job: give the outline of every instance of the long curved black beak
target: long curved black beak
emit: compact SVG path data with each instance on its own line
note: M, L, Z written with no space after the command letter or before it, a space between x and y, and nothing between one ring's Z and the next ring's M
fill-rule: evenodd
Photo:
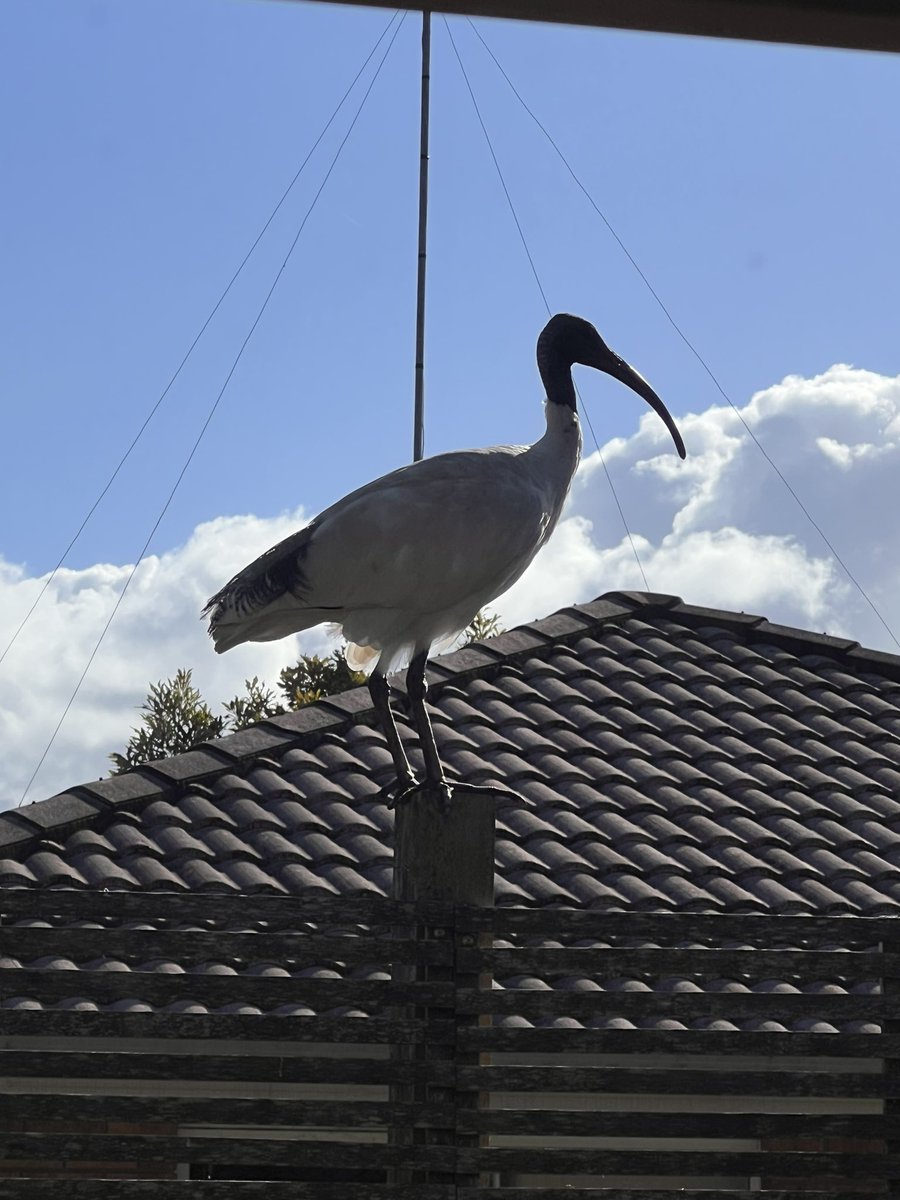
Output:
M652 407L664 422L672 437L678 454L682 459L686 459L686 450L678 428L663 402L642 376L626 362L613 352L609 350L609 358L605 360L600 368L624 384L641 397Z

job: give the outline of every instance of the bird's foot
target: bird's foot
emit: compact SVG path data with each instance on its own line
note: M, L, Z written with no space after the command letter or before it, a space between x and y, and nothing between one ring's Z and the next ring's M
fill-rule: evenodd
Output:
M463 792L472 794L492 796L506 796L525 803L525 798L519 793L514 790L503 785L495 784L489 784L480 785L456 782L452 789L454 793Z
M425 780L419 781L414 778L410 781L402 783L396 791L388 797L387 804L389 808L395 809L400 806L411 802L418 796L426 797L433 796L436 800L440 811L445 815L449 812L452 798L453 789L446 780L435 781Z
M380 797L390 810L405 802L423 786L412 773L408 772L398 777L394 784L385 786L380 793Z
M419 780L412 778L407 781L402 781L397 790L387 796L387 804L390 809L412 802L417 796L433 796L443 816L449 813L454 795L460 793L465 793L491 796L495 795L511 797L524 803L524 798L518 793L502 785L479 785L456 782L452 784L445 779L435 780Z

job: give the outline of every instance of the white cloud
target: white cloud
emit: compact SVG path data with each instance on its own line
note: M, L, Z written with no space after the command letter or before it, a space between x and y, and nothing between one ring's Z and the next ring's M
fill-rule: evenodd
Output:
M826 457L843 470L847 470L858 462L864 459L871 459L878 455L890 452L892 448L890 444L879 446L868 443L860 443L849 445L828 437L821 437L816 439L817 446Z
M647 413L633 438L612 440L602 450L651 589L681 595L687 602L758 612L774 620L846 636L893 652L898 649L742 424L743 418L889 623L900 635L900 542L893 513L900 462L900 380L838 364L811 380L793 376L757 394L739 412L721 405L684 417L680 423L689 453L684 463L672 452L667 431L655 415ZM607 485L599 452L592 453L581 465L566 516L549 546L498 608L525 619L615 588L641 589L644 585Z
M679 462L656 415L648 414L633 437L609 442L603 450L651 590L681 595L687 602L760 613L774 620L855 638L864 644L898 650L749 437L733 409L716 405L680 421L690 457ZM198 527L185 546L143 562L29 798L35 799L108 772L107 752L124 746L149 682L169 677L181 666L193 666L195 681L212 704L231 696L254 674L273 684L282 665L295 660L300 648L319 651L329 643L324 630L281 642L240 647L224 656L214 655L198 615L204 600L238 568L304 522L300 512L274 518L224 517ZM900 380L837 365L814 379L791 378L752 397L741 413L895 630L900 628L900 572L894 500L900 461ZM102 563L80 571L61 570L0 668L0 736L7 752L0 766L0 807L16 802L62 711L130 568ZM495 606L507 625L539 618L566 604L587 601L606 591L645 587L609 492L597 452L581 465L566 517L522 580ZM0 629L13 631L43 584L0 559Z
M180 666L192 667L196 684L213 706L242 689L243 680L256 674L273 684L281 667L297 659L299 639L239 648L224 656L215 655L198 614L207 598L239 568L304 522L300 512L264 521L253 516L221 518L199 526L184 546L142 562L27 800L34 800L77 783L109 774L108 752L123 749L150 683L172 676ZM100 564L80 571L60 570L0 667L0 739L6 750L0 770L0 808L15 804L48 741L132 567ZM27 577L15 566L0 562L0 629L7 631L5 645L45 581ZM304 636L303 647L317 651L327 644L324 632L316 631Z

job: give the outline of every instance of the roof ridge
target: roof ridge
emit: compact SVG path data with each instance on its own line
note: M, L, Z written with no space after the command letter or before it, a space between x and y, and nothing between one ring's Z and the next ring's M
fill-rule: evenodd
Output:
M856 640L770 621L766 617L753 614L739 613L680 602L671 609L692 624L708 621L734 628L741 627L755 641L764 640L799 654L821 653L836 657L847 657L856 669L867 664L874 672L900 682L900 655L864 646Z

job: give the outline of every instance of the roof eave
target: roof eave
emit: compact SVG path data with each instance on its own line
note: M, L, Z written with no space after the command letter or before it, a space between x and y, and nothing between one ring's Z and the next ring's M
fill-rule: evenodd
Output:
M858 0L857 4L838 0L557 0L550 6L543 0L443 0L439 10L452 14L559 23L673 34L887 52L900 52L900 12L893 0ZM340 2L383 7L377 0L336 0ZM432 7L423 0L414 0L405 7L421 10Z

